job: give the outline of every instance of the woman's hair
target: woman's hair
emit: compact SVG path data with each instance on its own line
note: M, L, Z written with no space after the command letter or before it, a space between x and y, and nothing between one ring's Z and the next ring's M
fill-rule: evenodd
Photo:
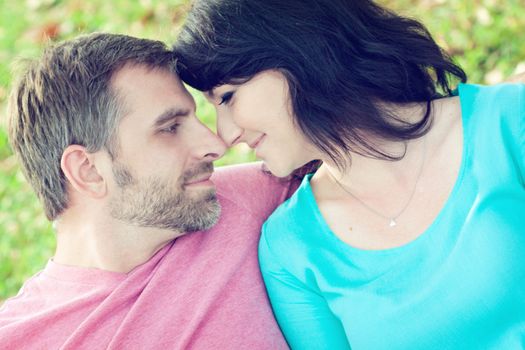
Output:
M178 71L183 81L200 90L206 91L223 84L233 84L245 82L260 72L271 69L279 70L287 79L294 121L308 139L341 166L348 151L376 158L395 160L404 157L390 154L379 147L376 140L404 141L420 137L429 130L431 119L431 100L451 94L450 75L465 83L466 73L437 45L426 28L416 20L403 17L368 0L196 0L192 6L174 49L178 62ZM383 106L403 103L426 103L426 110L421 120L413 124L406 122Z

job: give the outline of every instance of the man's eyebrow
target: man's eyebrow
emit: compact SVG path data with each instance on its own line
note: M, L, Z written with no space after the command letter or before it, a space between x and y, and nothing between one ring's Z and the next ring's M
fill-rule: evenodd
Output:
M161 114L156 118L154 123L155 127L162 126L167 122L179 117L185 117L191 114L190 110L186 109L173 108L169 108Z

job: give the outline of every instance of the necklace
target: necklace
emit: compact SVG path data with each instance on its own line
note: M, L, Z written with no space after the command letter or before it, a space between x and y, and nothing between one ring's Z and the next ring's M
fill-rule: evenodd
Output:
M389 227L396 227L398 219L403 213L406 209L410 203L415 193L416 188L418 183L421 176L424 165L426 156L426 139L423 145L423 151L422 158L419 170L414 184L409 197L401 209L393 216L388 216L380 212L369 205L355 195L349 190L339 181L335 177L331 172L327 170L329 175L341 189L349 195L356 200L364 207L375 214L389 221Z

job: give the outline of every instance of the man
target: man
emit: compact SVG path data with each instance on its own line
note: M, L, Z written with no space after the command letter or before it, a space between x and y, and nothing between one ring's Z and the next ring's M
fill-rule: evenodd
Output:
M261 223L287 195L289 183L278 181L251 165L223 169L212 176L213 162L225 152L224 143L196 118L194 101L174 72L175 58L163 43L120 35L92 34L47 49L42 58L30 67L13 90L8 111L10 141L26 176L43 203L47 217L55 223L57 239L56 254L43 270L26 282L17 296L6 301L0 309L0 344L7 349L39 348L82 349L278 349L287 347L273 317L259 272L257 260L257 245Z

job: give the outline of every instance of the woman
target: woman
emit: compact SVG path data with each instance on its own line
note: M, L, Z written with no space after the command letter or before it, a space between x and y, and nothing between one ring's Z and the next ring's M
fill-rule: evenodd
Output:
M525 348L525 265L521 262L525 244L525 89L521 84L486 87L462 84L453 93L450 81L466 82L466 74L440 49L423 25L365 0L201 0L194 3L175 48L182 80L205 92L217 109L218 132L230 145L247 142L275 175L284 177L313 160L323 161L317 172L307 175L296 193L270 217L264 226L260 243L260 265L277 319L292 349L511 349Z

